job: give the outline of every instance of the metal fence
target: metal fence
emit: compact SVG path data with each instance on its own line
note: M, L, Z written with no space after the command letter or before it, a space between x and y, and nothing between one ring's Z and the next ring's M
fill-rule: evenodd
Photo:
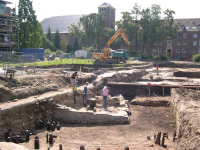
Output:
M19 52L0 52L0 75L6 75L6 71L10 69L13 69L17 71L15 74L16 75L28 74L26 73L31 70L34 72L36 68L36 66L35 64L37 60L37 54L29 54L23 55L23 53Z

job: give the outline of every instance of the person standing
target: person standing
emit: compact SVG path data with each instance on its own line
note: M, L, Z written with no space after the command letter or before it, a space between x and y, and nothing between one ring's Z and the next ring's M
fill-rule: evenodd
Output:
M105 110L109 110L107 108L107 99L109 96L109 89L108 91L107 86L103 86L105 87L103 88L101 96L103 96L103 106Z
M70 78L71 83L73 90L74 90L76 82L78 82L78 76L77 72L76 72L72 74Z
M93 94L88 88L87 86L89 85L89 82L86 82L85 86L84 84L84 106L86 106L87 102L88 91L89 92L92 94Z

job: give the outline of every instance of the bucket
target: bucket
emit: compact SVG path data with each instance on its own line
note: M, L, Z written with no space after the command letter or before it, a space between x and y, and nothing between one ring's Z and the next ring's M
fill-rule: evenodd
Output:
M73 90L77 91L77 89L78 85L75 85L75 89Z

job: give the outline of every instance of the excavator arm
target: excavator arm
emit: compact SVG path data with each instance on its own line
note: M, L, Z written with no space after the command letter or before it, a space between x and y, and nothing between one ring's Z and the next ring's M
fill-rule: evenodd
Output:
M117 39L118 36L121 35L128 46L129 46L129 43L127 38L123 30L122 29L121 27L108 41L105 45L104 49L105 53L105 57L109 57L109 47L112 42L116 39Z

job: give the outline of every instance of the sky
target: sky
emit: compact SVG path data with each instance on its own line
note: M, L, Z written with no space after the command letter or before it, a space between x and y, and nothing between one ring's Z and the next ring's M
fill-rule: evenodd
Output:
M98 6L99 6L105 2L106 2L113 6L116 10L115 21L117 21L121 19L121 12L125 12L126 11L130 12L134 5L136 3L141 6L142 9L145 9L149 7L153 4L157 4L161 6L162 10L163 11L167 9L175 11L176 13L174 16L175 19L184 18L200 18L199 8L200 4L200 0L192 0L188 1L180 0L117 0L64 0L32 0L33 2L33 8L35 11L36 16L37 14L37 20L40 22L46 18L57 16L72 15L83 14L98 13ZM7 5L12 8L16 5L17 9L18 7L19 0L4 0L7 1L14 3L12 4Z

